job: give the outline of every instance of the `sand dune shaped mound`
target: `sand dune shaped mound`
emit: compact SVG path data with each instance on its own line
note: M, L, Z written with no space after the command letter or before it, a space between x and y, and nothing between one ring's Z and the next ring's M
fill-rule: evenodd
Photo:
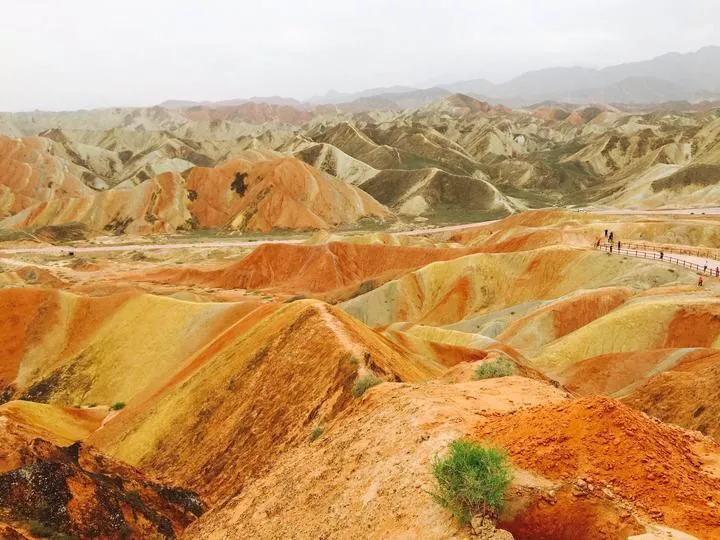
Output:
M716 349L693 349L689 351L683 349L680 361L665 371L655 374L647 381L636 384L628 394L622 398L624 402L639 410L672 424L699 431L720 441L720 352Z
M632 514L647 522L657 522L703 538L720 538L720 513L717 508L720 489L720 471L717 467L720 447L709 439L653 421L641 413L610 399L598 397L566 402L558 405L539 407L491 419L476 432L475 438L488 440L508 450L514 465L560 482L558 490L561 512L575 512L578 538L583 537L583 527L591 535L598 525L582 522L589 517L580 510L584 502L600 505L605 501L617 506L614 518L616 527L623 523L622 515ZM505 526L512 531L522 531L525 537L550 532L532 521L551 506L540 500L526 515ZM562 502L562 493L567 494L572 505Z
M135 537L174 538L206 509L196 494L189 491L152 482L136 470L99 453L93 448L68 440L84 433L92 420L93 411L56 410L51 406L12 402L0 407L0 520L19 533L32 537ZM64 419L63 423L50 425L45 415L55 420ZM44 409L28 414L29 406ZM43 427L38 429L35 424L38 420Z
M165 173L130 189L112 189L81 197L60 197L36 204L15 215L0 222L1 228L24 229L33 227L56 226L78 223L85 225L92 231L119 234L125 233L142 234L169 232L192 227L191 215L186 206L187 197L182 177L174 173Z
M497 338L502 342L522 350L530 357L536 355L546 345L580 328L620 306L632 296L633 292L630 288L601 288L593 291L579 291L542 307L509 324Z
M390 146L379 145L360 129L348 122L341 122L336 125L328 128L320 126L309 134L311 139L319 143L324 143L336 147L346 154L378 170L387 169L402 169L402 157L399 150Z
M337 148L329 144L304 142L300 149L295 152L295 156L307 163L317 168L352 184L357 185L374 176L380 171L346 154Z
M452 259L473 252L468 249L440 248L428 248L340 242L314 245L266 244L255 249L247 257L226 267L214 270L168 268L145 274L140 278L166 283L195 285L218 288L265 289L279 290L294 293L318 294L325 293L350 294L369 290L406 271L424 266L435 261Z
M274 463L285 451L305 443L313 429L330 421L354 400L350 391L357 378L373 372L388 380L419 381L438 376L445 368L429 360L412 357L339 310L317 301L297 301L289 304L267 305L239 320L214 341L183 363L172 377L134 399L119 415L90 437L89 441L110 454L168 481L195 489L213 503L241 491L249 479Z
M80 178L82 171L74 165L49 153L48 148L49 142L39 138L12 138L0 135L0 217L10 216L42 201L48 201L61 197L80 197L92 195L93 191L84 184Z
M692 347L717 347L720 343L720 301L715 298L676 295L678 296L650 296L632 301L545 347L539 355L532 359L532 365L546 372L560 375L575 364L583 360L606 354L649 351L660 349Z
M599 394L612 395L631 406L665 422L701 432L720 441L720 385L718 379L720 375L720 352L717 348L668 348L599 355L576 363L563 374L563 382L566 388L580 395L594 395Z
M674 282L681 277L691 284L694 279L693 274L682 269L671 272L659 265L649 265L642 260L614 258L597 252L563 248L546 248L527 252L493 254L479 253L444 262L434 263L389 282L368 293L344 302L342 308L371 326L385 326L398 321L418 322L433 325L448 325L476 315L525 303L532 300L547 300L559 298L581 288L589 289L612 286L648 287Z
M218 304L185 302L168 298L134 293L122 293L96 297L79 296L59 291L24 289L0 289L0 353L4 359L0 366L0 401L6 401L14 397L69 406L95 403L108 406L118 402L128 402L146 387L158 384L174 373L186 358L205 346L239 318L254 308L256 304Z
M13 215L0 222L0 227L18 229L79 223L96 232L146 234L196 228L229 228L268 231L275 229L327 229L341 225L355 224L359 219L368 218L383 221L392 217L390 212L366 193L305 164L292 157L268 159L261 152L249 157L254 160L238 159L216 168L194 167L186 180L180 174L172 172L163 173L136 186L129 185L98 192L91 190L64 169L59 160L46 154L42 158L49 163L48 167L28 164L17 159L18 149L8 151L9 157L0 163L7 171L0 181L0 210ZM41 150L33 149L31 155L35 156Z
M556 388L525 378L511 377L455 385L431 383L422 385L384 384L371 389L330 423L316 442L300 444L256 478L245 483L243 491L223 505L208 512L197 524L186 531L186 538L350 538L449 538L459 533L451 515L434 502L428 493L433 487L430 465L433 455L443 451L450 441L469 432L484 418L543 403L557 403L563 399L563 393Z

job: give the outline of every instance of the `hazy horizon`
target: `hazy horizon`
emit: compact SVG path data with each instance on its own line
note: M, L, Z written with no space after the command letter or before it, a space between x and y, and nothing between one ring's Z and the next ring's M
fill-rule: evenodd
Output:
M6 6L0 26L0 44L7 53L0 58L0 70L9 75L0 87L0 111L69 110L122 106L150 106L169 100L216 101L257 96L281 96L302 100L331 91L354 92L374 87L403 86L423 87L469 79L486 79L499 84L530 70L562 66L598 68L656 57L671 52L687 53L717 43L715 27L720 5L707 0L689 0L678 13L677 4L668 0L635 2L629 7L619 0L593 1L558 1L541 5L525 0L508 5L491 2L466 3L455 0L440 5L426 1L388 3L372 0L359 5L353 2L291 2L276 0L261 4L208 0L203 3L129 0L121 4L86 0L31 0Z

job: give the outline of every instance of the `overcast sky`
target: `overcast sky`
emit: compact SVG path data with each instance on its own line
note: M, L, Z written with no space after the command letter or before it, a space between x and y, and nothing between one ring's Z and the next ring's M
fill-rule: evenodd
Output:
M71 109L111 106L153 105L168 99L216 100L263 95L282 95L301 99L333 89L345 92L397 84L414 86L476 78L502 82L527 70L560 65L599 67L653 57L670 51L687 52L719 43L720 1L707 0L331 0L0 0L0 110Z

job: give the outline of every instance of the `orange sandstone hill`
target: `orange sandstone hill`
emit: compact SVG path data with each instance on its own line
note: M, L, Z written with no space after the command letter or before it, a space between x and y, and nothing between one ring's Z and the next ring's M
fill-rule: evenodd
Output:
M86 186L81 179L84 173L79 166L50 154L44 138L18 139L0 136L0 219L0 228L20 229L77 224L92 232L131 233L135 234L166 233L182 229L222 227L262 231L277 229L327 229L342 225L351 225L364 218L387 220L392 214L368 194L293 157L267 157L261 153L253 154L254 161L237 159L215 168L196 167L190 171L187 180L176 172L166 172L137 185L123 184L112 189L97 191Z
M433 248L340 242L314 245L266 244L258 247L241 260L213 269L198 267L177 268L173 267L157 269L134 275L139 279L168 284L180 284L229 289L264 289L292 294L310 294L328 299L337 299L367 292L402 273L438 261L449 260L475 252L470 248Z
M49 149L50 141L32 136L24 139L0 136L0 218L11 215L42 201L48 201L52 199L90 196L94 192L84 184L80 178L81 172L78 167L50 154Z
M352 186L292 157L282 157L272 160L253 162L242 160L234 160L215 168L194 167L188 178L187 187L190 201L189 209L200 227L226 227L265 231L275 229L327 229L337 225L352 224L363 218L387 219L391 215L388 210L366 193Z

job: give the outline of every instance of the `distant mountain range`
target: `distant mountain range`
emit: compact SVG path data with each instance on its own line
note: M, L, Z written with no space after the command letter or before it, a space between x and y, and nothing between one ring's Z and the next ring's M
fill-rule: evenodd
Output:
M465 80L424 89L402 86L397 86L369 89L354 93L329 92L321 96L314 96L305 101L276 96L229 100L218 102L198 102L178 100L165 101L161 106L171 108L236 106L248 102L260 102L275 105L288 105L305 110L320 105L333 105L347 112L365 110L414 108L454 93L462 93L487 101L517 107L543 101L552 101L578 104L598 102L630 105L655 104L673 101L697 101L720 97L720 46L709 46L692 53L669 53L650 60L622 64L601 69L577 67L558 67L529 71L505 83L496 84L484 79Z

